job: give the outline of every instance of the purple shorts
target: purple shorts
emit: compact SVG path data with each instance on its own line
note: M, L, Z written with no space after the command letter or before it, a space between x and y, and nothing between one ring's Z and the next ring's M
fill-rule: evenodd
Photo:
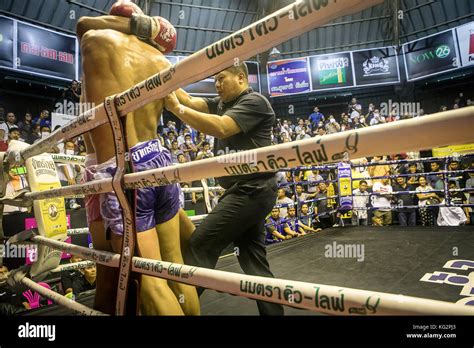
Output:
M100 210L100 204L99 195L88 195L84 197L86 212L88 226L90 226L92 222L97 221L101 219ZM95 154L87 154L85 161L85 171L84 182L89 182L93 180L97 169L97 162Z
M141 232L152 229L158 224L164 223L172 218L178 213L180 206L179 200L180 188L178 184L173 185L145 188L135 190L135 209L136 231ZM151 169L164 167L172 164L170 152L166 148L162 147L158 140L151 140L151 141L140 143L132 147L130 150L133 172L139 172ZM123 235L123 226L122 211L115 193L111 192L100 195L100 209L105 228L119 235ZM114 176L116 166L115 157L99 165L94 179L100 179Z

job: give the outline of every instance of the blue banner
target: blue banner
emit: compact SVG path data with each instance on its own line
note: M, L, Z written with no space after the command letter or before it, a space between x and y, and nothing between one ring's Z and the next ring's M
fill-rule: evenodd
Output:
M311 91L310 82L310 76L307 58L300 58L288 60L275 61L267 63L267 73L269 94L272 96L278 96L301 93L306 93Z

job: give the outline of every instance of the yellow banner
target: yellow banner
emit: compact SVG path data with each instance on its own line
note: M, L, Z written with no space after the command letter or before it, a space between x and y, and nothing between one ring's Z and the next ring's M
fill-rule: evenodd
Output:
M469 143L471 144L455 145L450 146L435 148L434 147L432 151L434 157L443 157L456 155L474 153L474 143Z

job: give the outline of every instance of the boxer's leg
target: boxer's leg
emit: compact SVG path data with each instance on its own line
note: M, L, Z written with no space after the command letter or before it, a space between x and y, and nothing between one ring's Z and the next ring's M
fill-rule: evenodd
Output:
M144 315L183 315L183 312L173 292L168 285L167 280L151 276L142 275L141 291L140 295L141 301L141 310ZM160 249L160 243L155 229L152 229L137 233L137 242L140 256L146 258L157 260L162 260Z
M195 226L188 216L186 215L185 211L181 208L178 213L179 215L179 222L181 251L183 253L187 250L189 242L189 240L194 231L196 227Z
M178 212L173 218L163 223L156 225L156 229L158 236L161 250L161 254L164 260L175 263L184 264L180 244L180 213ZM200 310L199 300L198 298L196 288L192 286L178 282L168 281L169 286L172 290L186 315L200 315Z

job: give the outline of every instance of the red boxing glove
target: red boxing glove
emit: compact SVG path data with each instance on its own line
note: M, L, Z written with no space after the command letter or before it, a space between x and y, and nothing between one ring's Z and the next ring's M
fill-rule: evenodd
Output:
M110 15L126 17L132 17L132 14L136 13L137 14L143 14L143 12L138 5L137 5L129 0L120 0L115 3L112 6L109 12Z
M158 16L154 17L138 14L133 14L130 25L131 33L154 46L164 54L170 53L176 46L176 31L173 25L163 18Z
M153 39L161 52L165 54L172 52L176 48L177 35L176 30L170 22L164 18L160 17L152 17L159 22L159 27L158 34Z

